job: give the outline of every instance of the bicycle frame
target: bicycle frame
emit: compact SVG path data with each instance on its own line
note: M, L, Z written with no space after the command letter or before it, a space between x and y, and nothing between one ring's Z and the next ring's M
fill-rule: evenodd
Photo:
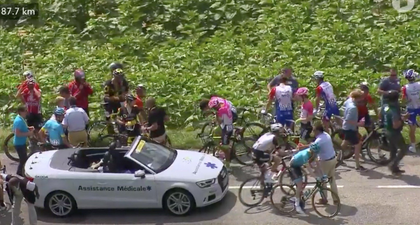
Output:
M317 192L319 191L322 197L323 198L324 198L322 190L323 190L323 184L329 183L331 179L332 178L328 178L328 180L324 182L319 181L313 182L309 182L305 184L304 183L302 187L302 191L304 190L307 184L315 184L315 187L312 188L309 195L305 196L304 194L302 197L304 201L307 201L313 195Z

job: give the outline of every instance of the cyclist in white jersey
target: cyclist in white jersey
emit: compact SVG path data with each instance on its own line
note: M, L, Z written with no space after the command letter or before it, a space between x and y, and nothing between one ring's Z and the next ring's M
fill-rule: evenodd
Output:
M280 79L280 84L277 86L272 88L269 94L269 99L267 104L265 110L262 111L263 115L271 106L273 101L276 100L276 122L281 124L291 129L292 125L293 117L293 108L292 103L293 95L293 91L291 86L286 84L288 79L284 77Z
M410 114L409 119L410 130L409 135L411 144L408 151L415 153L416 149L415 145L416 141L415 133L417 125L417 121L416 120L417 116L420 116L420 82L415 82L418 75L414 70L411 69L404 71L404 77L410 82L402 87L402 99L406 102L407 112Z
M273 161L274 163L271 168L271 172L266 172L267 168L264 164L270 160L270 154L274 149L278 148L280 143L278 141L279 138L282 138L281 135L284 130L283 126L278 123L270 125L270 132L267 133L261 136L253 146L253 159L255 163L259 166L261 173L265 174L265 179L268 183L275 180L274 176L277 172L277 168L279 165L281 160L279 156L273 154ZM285 155L285 152L280 152L279 155Z
M328 131L329 125L328 121L331 119L332 115L340 115L340 113L332 85L328 82L324 81L324 72L320 71L316 71L313 75L313 77L316 81L318 86L317 85L316 92L316 100L313 114L316 115L318 111L319 106L321 99L321 97L325 104L325 109L322 120L324 126Z

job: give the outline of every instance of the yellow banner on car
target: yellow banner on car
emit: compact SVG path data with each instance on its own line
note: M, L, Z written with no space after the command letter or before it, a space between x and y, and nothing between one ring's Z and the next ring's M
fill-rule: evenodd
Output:
M141 152L145 144L145 141L143 140L141 140L137 146L136 148L136 152L139 153Z

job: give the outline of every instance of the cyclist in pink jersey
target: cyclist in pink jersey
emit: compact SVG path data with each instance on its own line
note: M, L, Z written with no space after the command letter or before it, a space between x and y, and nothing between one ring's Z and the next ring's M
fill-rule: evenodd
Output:
M230 172L230 160L231 162L230 153L230 139L233 134L234 114L232 110L232 104L228 101L224 99L219 97L214 96L209 100L202 100L200 103L200 107L202 111L204 111L212 109L216 110L216 114L217 122L220 126L222 130L221 141L220 149L225 153L226 160L225 161L225 165Z
M313 111L313 105L309 99L308 97L309 89L305 87L300 87L302 88L298 88L296 92L297 100L302 102L301 109L301 113L300 118L301 122L300 131L300 138L308 142L309 142L310 138L310 134L311 134L313 129L312 125Z

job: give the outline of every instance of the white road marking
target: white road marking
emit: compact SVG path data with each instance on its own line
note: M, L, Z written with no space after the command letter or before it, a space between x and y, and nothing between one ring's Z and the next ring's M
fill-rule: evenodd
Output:
M377 186L377 188L384 189L420 189L420 186L412 185L384 185L382 186Z
M235 190L240 188L240 186L229 186L229 189L231 189ZM253 186L244 186L243 189L249 189L253 188ZM314 187L313 185L310 185L306 186L306 188L314 188ZM341 185L337 185L338 188L342 188L345 186ZM330 186L328 185L327 185L328 187Z

